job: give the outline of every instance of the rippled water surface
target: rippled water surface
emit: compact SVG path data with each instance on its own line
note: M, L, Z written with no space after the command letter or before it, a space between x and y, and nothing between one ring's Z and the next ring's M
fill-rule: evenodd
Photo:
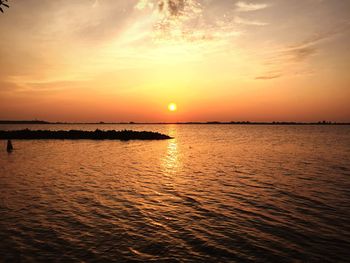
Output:
M213 262L273 261L346 262L350 257L350 126L249 126L227 125L125 125L46 126L42 125L28 127L34 129L125 129L157 131L171 135L176 139L161 141L13 141L15 151L10 154L5 151L6 141L0 141L0 261L66 261ZM22 129L21 125L8 126L0 125L0 129Z

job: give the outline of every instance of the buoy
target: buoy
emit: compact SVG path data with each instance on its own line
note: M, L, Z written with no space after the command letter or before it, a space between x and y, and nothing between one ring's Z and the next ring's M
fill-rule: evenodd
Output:
M13 150L13 146L11 140L8 140L7 143L7 152L12 152Z

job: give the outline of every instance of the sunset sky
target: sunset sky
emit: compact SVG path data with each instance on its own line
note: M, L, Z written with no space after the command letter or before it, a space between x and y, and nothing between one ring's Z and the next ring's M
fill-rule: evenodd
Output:
M350 121L350 0L267 0L244 1L226 0L174 0L170 1L144 0L9 0L10 7L0 14L0 119L40 119L52 121L136 121L147 122L166 121L240 121L244 120L257 121ZM168 111L168 105L172 102L177 104L177 111Z

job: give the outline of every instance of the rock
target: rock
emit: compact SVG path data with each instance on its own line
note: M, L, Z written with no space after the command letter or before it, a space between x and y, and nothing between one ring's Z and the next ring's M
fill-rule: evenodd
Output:
M137 131L128 130L118 131L114 130L102 131L103 130L89 131L74 130L64 131L35 130L24 129L26 130L0 131L0 139L5 139L9 140L13 139L24 140L58 139L77 140L121 140L125 141L130 140L160 140L171 139L171 137L157 132Z

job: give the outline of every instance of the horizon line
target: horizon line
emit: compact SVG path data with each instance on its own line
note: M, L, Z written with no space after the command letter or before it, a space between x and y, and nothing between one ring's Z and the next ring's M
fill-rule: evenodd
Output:
M50 125L54 124L59 125L80 125L84 124L93 125L113 125L117 124L122 125L131 125L135 124L140 125L158 125L181 124L185 124L189 125L192 124L221 125L219 124L226 125L286 125L350 125L350 122L346 122L324 121L326 120L310 122L290 121L199 121L177 122L136 122L132 121L126 122L106 122L102 121L94 122L66 122L58 121L56 122L40 120L0 120L0 124L42 124L42 125L46 124Z

